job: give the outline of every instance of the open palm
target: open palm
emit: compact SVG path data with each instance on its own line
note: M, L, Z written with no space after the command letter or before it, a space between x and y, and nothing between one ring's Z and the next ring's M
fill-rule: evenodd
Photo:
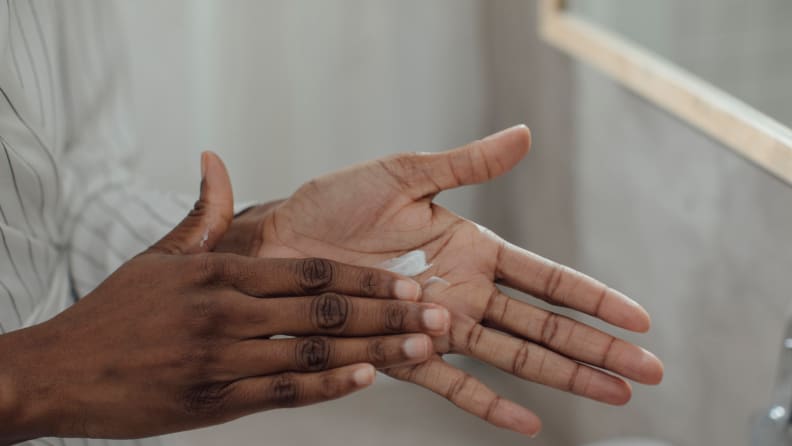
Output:
M449 335L435 340L437 356L423 364L386 370L391 376L418 384L442 395L460 407L496 425L532 435L540 429L540 420L530 411L497 395L480 381L442 360L443 353L457 353L474 357L520 377L611 404L624 404L632 395L629 384L616 374L641 383L654 384L662 379L662 365L650 352L581 323L507 296L495 284L517 289L556 305L572 308L631 331L646 331L650 327L648 314L630 299L591 278L505 242L495 234L431 202L438 192L463 185L484 182L508 171L529 151L531 133L522 125L454 150L429 154L403 154L359 165L307 182L295 194L266 213L259 225L261 241L254 253L259 256L293 257L320 256L358 265L373 265L414 250L423 250L431 267L415 279L426 284L421 299L445 306L452 315ZM444 280L426 282L433 275Z

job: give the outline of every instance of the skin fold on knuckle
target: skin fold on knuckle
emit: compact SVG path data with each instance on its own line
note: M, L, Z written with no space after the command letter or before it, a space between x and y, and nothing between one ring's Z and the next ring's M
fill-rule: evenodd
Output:
M295 273L299 288L306 293L310 294L327 289L333 284L336 273L336 268L332 261L319 258L302 259L295 263L296 267Z
M367 354L369 362L370 362L376 366L381 366L386 365L388 358L388 349L386 343L381 339L374 339L369 342L367 349Z
M213 253L203 253L195 256L195 263L194 270L197 274L197 283L200 285L221 285L230 278L234 277L235 272L231 261L229 257L225 255Z
M371 297L377 295L378 290L380 283L379 277L374 272L369 270L365 270L360 274L359 279L359 291L361 296L367 297Z
M333 349L332 343L326 337L313 337L298 339L295 351L295 361L298 370L302 371L313 372L327 369Z
M190 416L212 416L219 415L222 411L226 403L229 392L229 387L226 383L218 384L211 384L194 387L187 390L182 397L182 403L185 413Z
M165 366L180 377L188 382L205 382L213 380L223 372L224 368L221 364L219 351L222 349L209 339L202 337L198 337L192 344L188 344L182 351L175 354L165 360Z
M186 308L185 329L196 338L196 340L205 344L209 344L216 339L226 325L227 318L221 301L211 295L198 295L189 299Z
M337 398L349 392L347 390L349 386L344 384L340 378L335 374L328 374L321 377L319 391L321 400L328 400Z
M384 328L391 332L402 332L405 330L407 323L407 317L409 312L409 308L407 304L395 302L390 302L385 305L383 317Z
M312 299L310 314L312 325L317 329L329 331L342 331L346 325L350 315L351 307L350 300L345 296L333 293L325 293Z
M299 403L300 397L300 387L295 374L291 373L286 373L280 375L272 381L267 390L267 400L276 407L294 407Z

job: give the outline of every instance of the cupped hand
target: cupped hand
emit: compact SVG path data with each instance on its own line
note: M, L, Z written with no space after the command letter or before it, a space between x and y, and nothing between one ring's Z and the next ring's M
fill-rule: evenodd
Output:
M540 420L529 410L496 394L480 381L442 360L444 353L457 353L473 357L525 379L611 404L625 404L632 395L627 379L646 384L660 383L664 371L658 358L644 349L575 320L508 296L496 284L522 291L557 306L571 308L627 330L645 332L651 324L647 312L626 296L583 274L508 243L490 231L432 202L434 197L443 190L487 181L505 173L520 161L530 148L530 131L520 125L457 149L439 153L417 153L401 154L354 166L308 182L285 201L252 209L233 221L232 236L221 242L221 249L262 257L294 257L321 256L368 267L417 249L425 252L431 267L416 278L424 284L432 275L441 279L426 284L421 301L440 304L452 313L450 334L434 338L436 355L424 363L387 369L390 376L416 383L448 398L456 405L496 425L533 436L540 428Z
M224 233L233 215L230 184L221 160L207 153L200 199L188 217L156 245L126 263L86 297L50 321L0 337L0 357L7 359L0 367L0 444L43 436L117 438L149 436L219 423L257 411L309 404L340 397L371 384L375 368L422 362L434 354L430 336L448 333L449 312L437 305L414 302L421 290L416 282L389 272L321 259L258 259L230 254L207 253ZM289 339L269 339L274 335L297 336Z

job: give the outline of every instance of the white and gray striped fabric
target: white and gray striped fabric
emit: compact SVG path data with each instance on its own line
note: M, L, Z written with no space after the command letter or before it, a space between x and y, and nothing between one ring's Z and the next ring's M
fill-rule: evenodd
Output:
M124 54L110 3L102 0L5 0L0 12L0 334L48 320L91 290L119 265L154 242L178 222L190 206L190 200L150 190L133 175L135 152L125 112L125 69ZM125 443L112 441L50 438L25 443L43 445L104 445ZM158 439L131 442L135 444L159 444ZM166 76L167 67L150 67ZM191 169L197 160L188 160Z

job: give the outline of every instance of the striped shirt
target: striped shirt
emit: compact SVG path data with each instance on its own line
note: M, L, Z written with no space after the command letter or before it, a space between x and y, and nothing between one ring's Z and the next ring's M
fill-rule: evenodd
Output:
M90 291L122 263L154 242L181 219L190 206L190 200L152 190L134 175L135 146L127 124L124 53L114 20L112 4L104 0L7 0L0 7L0 203L0 334L47 320ZM49 438L25 443L41 445L104 445L121 443L115 441ZM157 440L144 440L133 444L159 444Z

